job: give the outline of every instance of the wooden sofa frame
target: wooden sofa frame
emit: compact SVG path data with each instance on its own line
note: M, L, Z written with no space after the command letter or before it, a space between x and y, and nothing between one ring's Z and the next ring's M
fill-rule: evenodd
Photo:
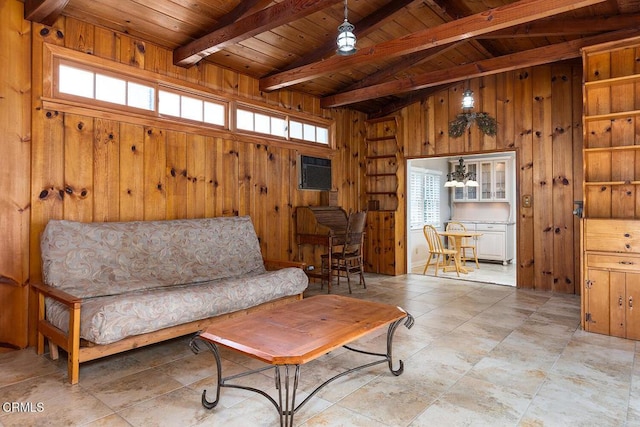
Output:
M69 383L76 385L79 381L79 368L81 363L104 357L204 330L215 320L223 318L230 318L263 309L283 305L303 298L302 294L285 297L263 303L254 307L174 326L143 334L128 337L110 344L100 345L85 341L80 338L80 324L82 299L61 290L42 283L32 283L31 286L37 294L38 298L37 327L37 354L42 355L45 351L45 337L48 341L50 356L53 360L59 359L59 347L67 352L67 366ZM64 332L47 321L45 317L45 297L54 299L65 305L69 311L69 333ZM288 267L306 268L306 263L290 261L277 261L265 260L266 270L272 270Z

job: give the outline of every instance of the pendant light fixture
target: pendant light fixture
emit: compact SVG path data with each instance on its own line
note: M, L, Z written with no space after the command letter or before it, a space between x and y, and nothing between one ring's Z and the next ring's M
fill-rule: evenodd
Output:
M344 22L338 27L337 46L337 54L342 55L349 55L354 54L356 50L355 46L356 42L356 37L353 32L355 28L348 20L348 11L347 0L344 0Z
M474 106L474 101L473 92L468 86L467 89L463 92L462 105L462 109L464 110L468 110L473 108Z
M444 187L478 187L479 185L476 179L475 173L471 172L466 172L466 166L464 165L464 161L461 157L459 160L459 164L455 166L455 170L447 175L447 182L445 182Z

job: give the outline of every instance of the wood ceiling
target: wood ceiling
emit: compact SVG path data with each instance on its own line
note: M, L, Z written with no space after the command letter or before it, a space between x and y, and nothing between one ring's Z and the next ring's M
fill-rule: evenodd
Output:
M259 79L261 90L268 91L286 88L319 96L323 107L348 107L376 116L388 114L447 85L474 77L498 73L523 67L579 58L582 46L638 35L640 30L640 0L348 0L348 16L357 37L357 52L350 56L335 55L335 41L338 26L344 19L344 0L25 0L25 19L50 25L61 15L129 34L173 50L174 63L187 67L197 66L200 61L208 61Z

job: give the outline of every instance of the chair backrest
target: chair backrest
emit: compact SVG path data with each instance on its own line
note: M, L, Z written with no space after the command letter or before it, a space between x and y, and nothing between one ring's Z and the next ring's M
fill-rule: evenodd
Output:
M448 222L446 228L447 231L467 231L466 226L460 222L452 221L453 222Z
M343 249L343 254L359 254L362 248L363 243L367 211L360 211L349 214L348 218L347 227Z
M444 247L441 240L439 235L435 227L431 225L426 225L422 228L429 247L429 252L439 254L443 253Z

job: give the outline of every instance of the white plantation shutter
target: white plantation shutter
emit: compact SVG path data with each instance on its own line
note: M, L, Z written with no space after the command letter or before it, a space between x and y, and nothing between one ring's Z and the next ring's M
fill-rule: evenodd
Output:
M411 204L410 213L410 225L412 229L422 228L426 224L440 226L440 206L441 172L418 169L413 169L410 175L410 200Z

